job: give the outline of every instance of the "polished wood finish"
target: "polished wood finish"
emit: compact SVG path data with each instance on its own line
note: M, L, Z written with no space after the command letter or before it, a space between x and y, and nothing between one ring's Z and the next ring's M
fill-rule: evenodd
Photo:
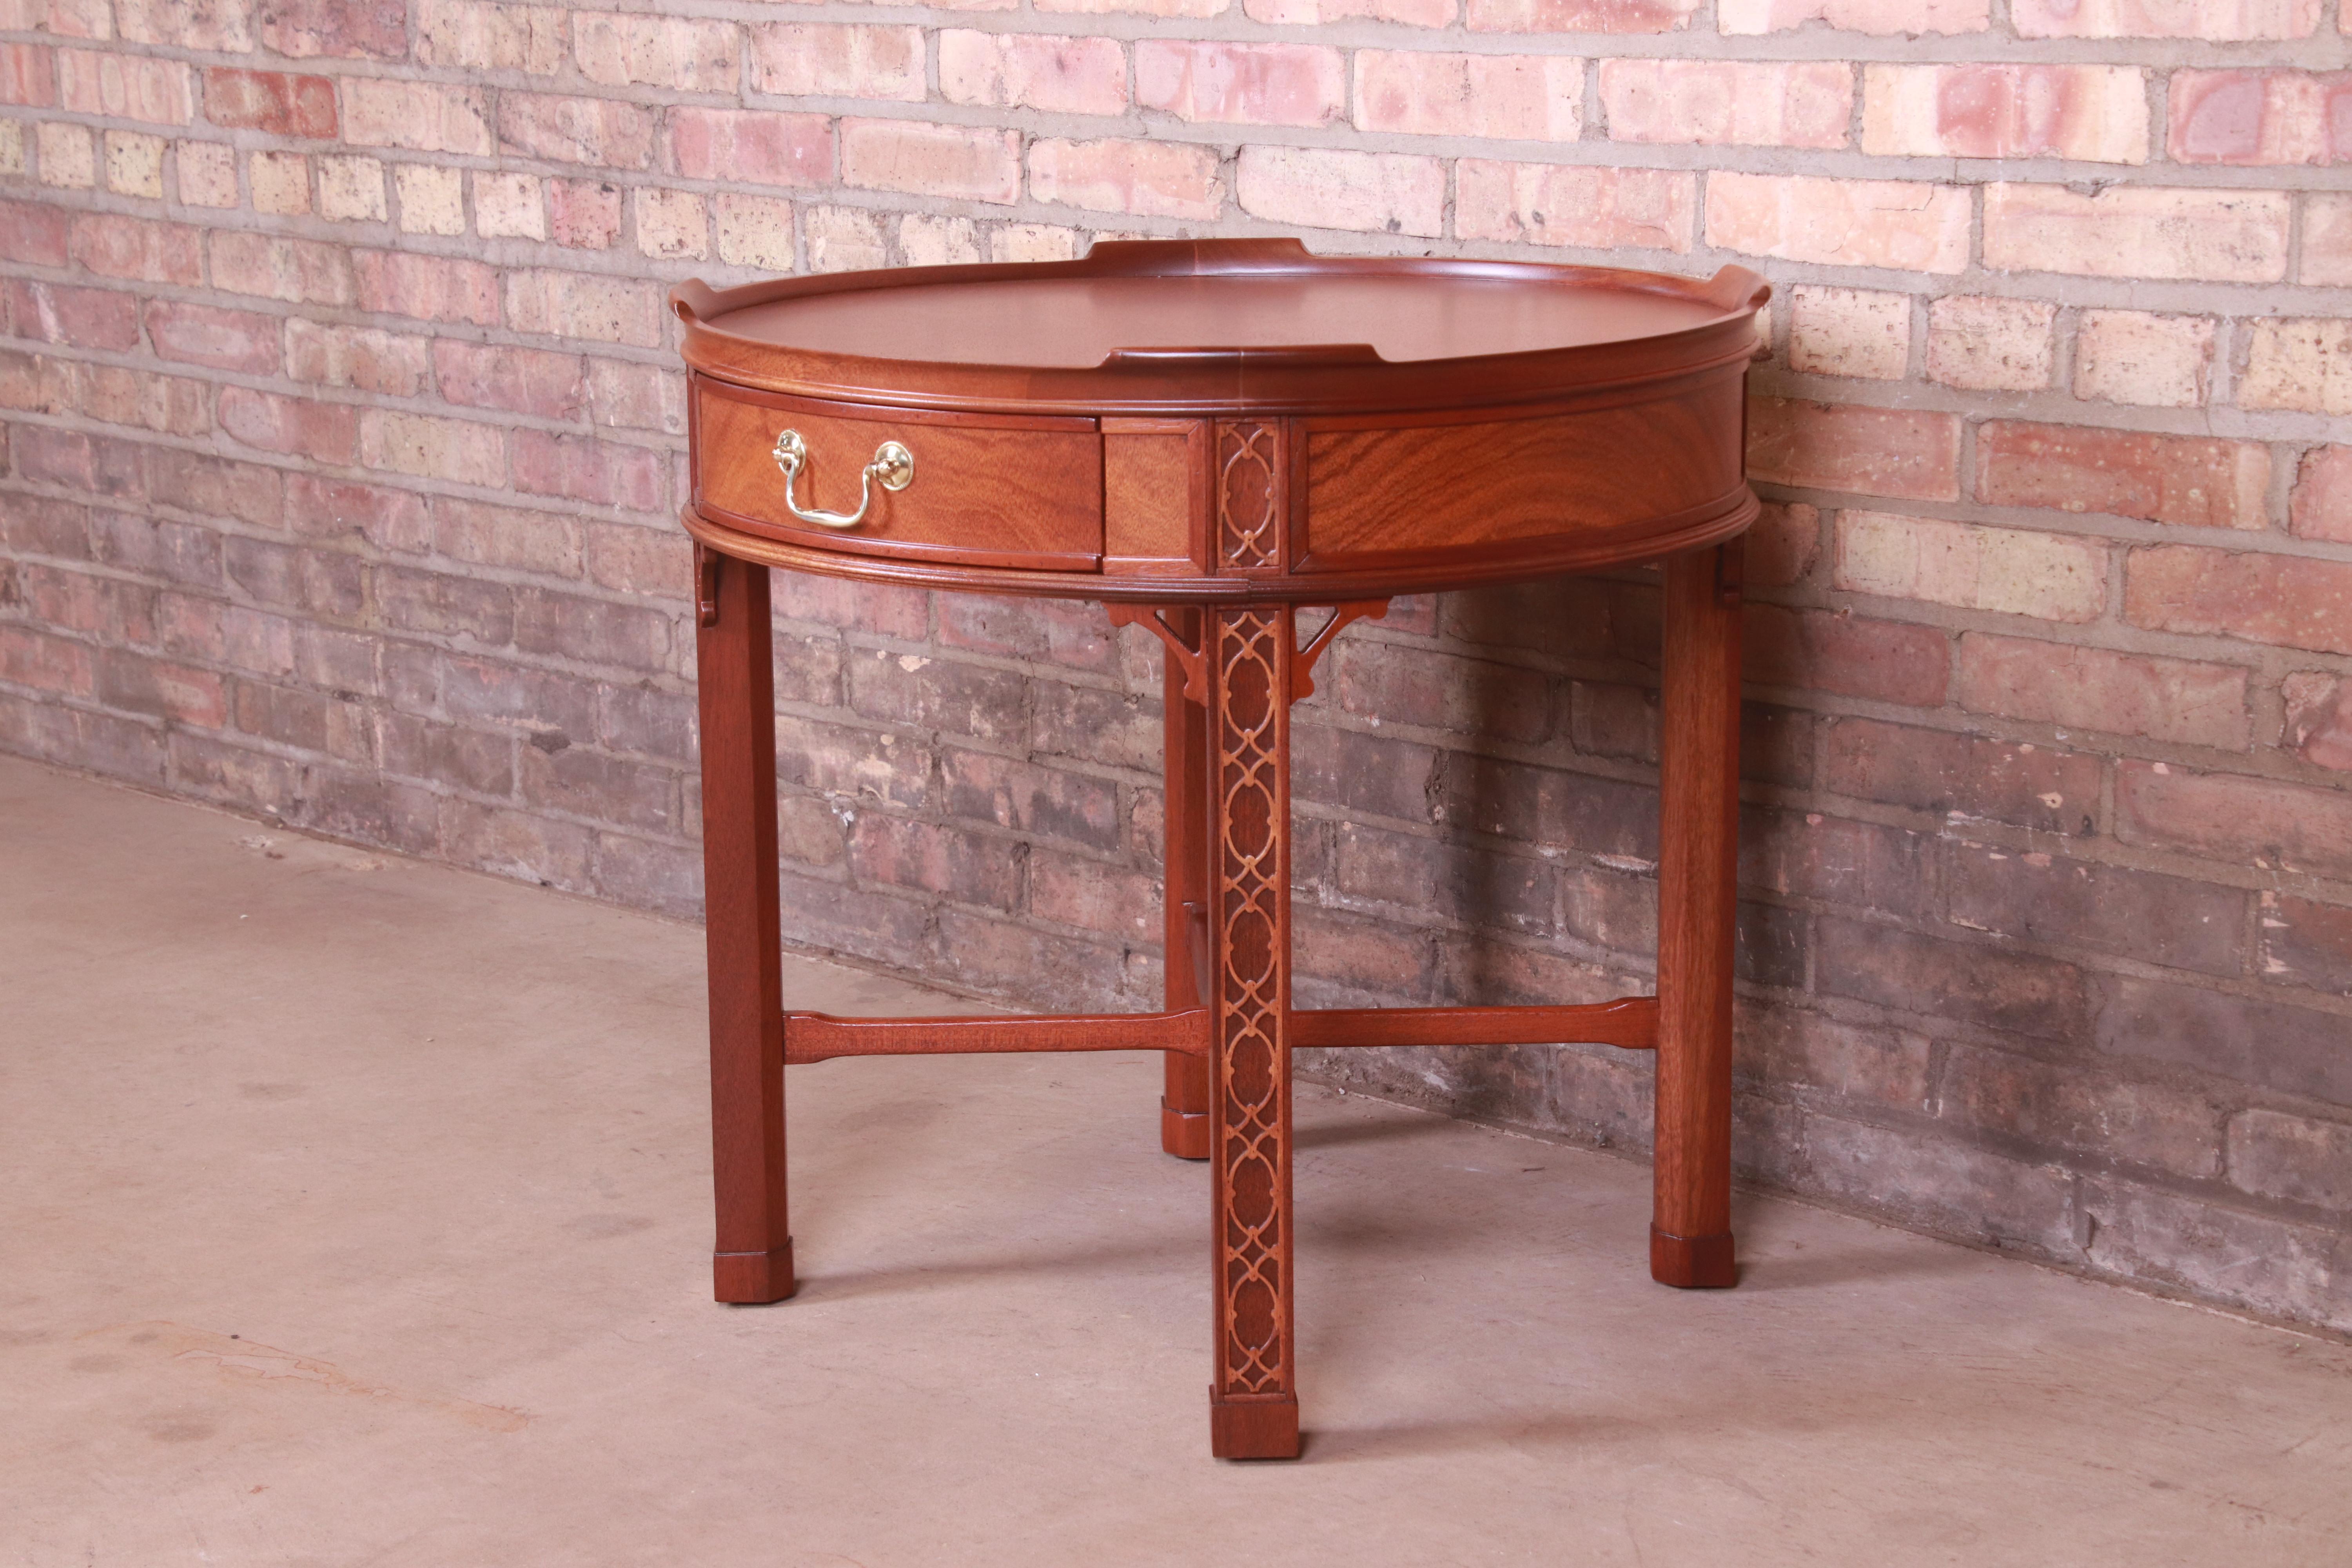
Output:
M1211 1013L1197 1006L1159 1014L1083 1015L1019 1017L959 1016L892 1019L846 1018L814 1013L784 1014L782 1056L784 1065L805 1065L843 1057L1136 1050L1159 1049L1205 1060L1210 1051Z
M1094 573L1103 553L1103 485L1099 433L1093 420L896 410L880 417L870 408L735 388L698 376L692 384L696 436L695 508L723 526L809 547L939 563ZM869 516L856 528L835 531L798 522L782 504L786 486L771 450L781 431L797 430L806 441L810 461L796 483L801 506L846 512L858 504L860 474L882 443L898 439L915 454L915 479L903 491L877 491Z
M1740 542L1670 559L1665 574L1661 756L1662 830L1659 868L1659 1050L1656 1080L1652 1272L1660 1282L1687 1288L1726 1288L1737 1282L1729 1217L1732 1014L1739 705Z
M851 1055L1140 1048L1165 1052L1161 1147L1210 1163L1213 1217L1212 1452L1226 1458L1288 1458L1299 1452L1289 1068L1294 1047L1596 1043L1659 1052L1654 1275L1673 1285L1731 1284L1728 1132L1739 537L1758 513L1740 470L1742 393L1762 280L1737 267L1706 280L1530 263L1311 256L1291 240L1105 243L1079 261L792 278L720 292L692 282L674 291L690 366L693 497L681 520L698 545L721 1300L767 1300L792 1288L782 1191L782 1066ZM770 565L908 587L1099 601L1164 644L1167 874L1165 1011L1120 1016L855 1020L782 1011L777 990L772 734L764 609ZM1659 994L1591 1005L1296 1010L1291 989L1289 714L1333 640L1394 597L1663 559L1667 563ZM838 531L794 521L770 447L787 424L808 443L800 504L845 510L879 443L899 441L915 454L913 485L878 497L867 521Z
M713 1261L716 1300L737 1303L771 1302L793 1294L795 1279L787 1208L773 688L768 569L725 557L705 556L714 584L713 614L698 634L717 1243Z
M1215 901L1214 1032L1212 1065L1212 1177L1217 1268L1213 1286L1219 1376L1213 1389L1213 1454L1230 1458L1292 1458L1298 1451L1292 1265L1289 723L1295 632L1290 606L1221 608L1209 612L1212 897Z

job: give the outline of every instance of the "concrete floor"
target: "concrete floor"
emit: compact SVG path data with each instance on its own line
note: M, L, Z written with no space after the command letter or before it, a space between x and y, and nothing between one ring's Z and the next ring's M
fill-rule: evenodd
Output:
M1223 1465L1207 1458L1206 1173L1155 1151L1156 1061L1138 1057L839 1062L793 1071L800 1298L769 1309L710 1303L698 931L485 878L327 844L0 758L0 1563L14 1564L806 1565L1012 1564L2346 1564L2352 1552L2352 1351L1777 1201L1742 1201L1743 1285L1732 1293L1674 1293L1645 1279L1645 1175L1637 1166L1312 1089L1299 1101L1301 1329L1307 1454L1296 1465ZM795 963L786 984L795 1005L877 1013L959 1005L845 968Z

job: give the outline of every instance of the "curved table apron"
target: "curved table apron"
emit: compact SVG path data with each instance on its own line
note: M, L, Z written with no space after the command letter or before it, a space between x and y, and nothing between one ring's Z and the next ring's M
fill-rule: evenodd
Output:
M1079 262L905 269L676 290L690 376L692 499L681 519L696 543L717 1217L716 1299L773 1302L795 1289L786 1200L782 1068L848 1055L1156 1048L1167 1052L1161 1145L1213 1169L1213 1454L1232 1458L1297 1455L1289 1051L1294 1047L1595 1042L1657 1052L1652 1274L1681 1288L1732 1285L1728 1154L1741 537L1759 510L1742 473L1744 384L1762 280L1735 267L1709 280L1538 264L1315 258L1291 241L1103 242ZM1156 1015L849 1020L787 1010L782 994L769 567L929 589L1097 600L1166 644L1166 1007ZM1664 560L1658 994L1594 1005L1303 1010L1291 1005L1289 712L1335 636L1402 595Z

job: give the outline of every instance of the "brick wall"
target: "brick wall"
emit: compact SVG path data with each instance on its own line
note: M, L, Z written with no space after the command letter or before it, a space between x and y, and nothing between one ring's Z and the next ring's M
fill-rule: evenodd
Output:
M1753 472L1771 505L1751 574L1739 1158L1755 1177L1900 1222L2294 1320L2352 1324L2352 56L2343 0L974 0L924 8L677 0L661 14L439 0L0 0L0 745L415 853L682 915L697 907L690 636L678 503L683 421L662 291L682 277L1073 254L1098 234L1300 233L1323 250L1532 256L1706 272L1738 258L1779 285L1753 416ZM1086 607L999 604L780 579L782 828L792 939L997 996L1142 1007L1156 1000L1157 646ZM1588 999L1644 985L1654 938L1654 584L1638 574L1408 604L1343 638L1299 729L1307 1000ZM1311 1069L1494 1121L1631 1148L1644 1142L1646 1063L1594 1047L1324 1060Z

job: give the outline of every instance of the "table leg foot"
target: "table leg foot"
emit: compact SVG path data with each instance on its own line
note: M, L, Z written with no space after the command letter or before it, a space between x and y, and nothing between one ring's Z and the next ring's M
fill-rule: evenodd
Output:
M1297 1458L1301 1447L1297 1401L1295 1396L1253 1400L1217 1398L1213 1392L1211 1405L1213 1457L1223 1459L1292 1459Z
M1208 1113L1204 1110L1183 1110L1171 1106L1164 1097L1161 1102L1160 1133L1163 1152L1184 1160L1206 1161L1211 1155L1211 1131Z
M1727 1232L1698 1237L1678 1237L1661 1230L1654 1224L1651 1228L1651 1272L1655 1281L1682 1289L1730 1289L1737 1283L1737 1272L1733 1234Z
M716 1252L713 1256L714 1299L719 1302L734 1304L766 1304L788 1299L795 1293L797 1286L792 1246L789 1238L782 1247L766 1252L750 1253Z

